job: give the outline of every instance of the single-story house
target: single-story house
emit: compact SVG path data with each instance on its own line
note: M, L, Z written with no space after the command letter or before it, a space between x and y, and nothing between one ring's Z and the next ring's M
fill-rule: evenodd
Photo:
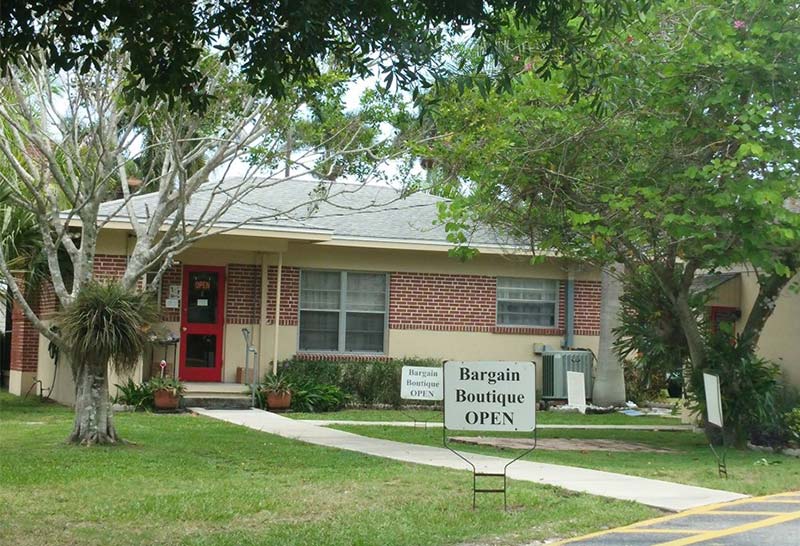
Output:
M243 328L249 329L264 372L271 362L298 356L315 359L420 357L446 359L542 360L533 347L598 349L601 293L599 271L553 256L533 266L527 253L515 251L489 232L476 233L471 242L481 253L465 263L448 255L452 245L438 219L442 198L421 192L405 196L389 187L330 183L327 200L315 200L320 182L289 180L262 185L216 218L218 232L200 240L176 257L158 287L163 325L179 341L174 345L156 346L132 375L139 382L160 371L159 363L165 359L168 370L185 381L228 384L240 381L245 359ZM55 366L46 341L14 307L9 390L22 395L37 381L57 401L69 403L75 400L71 374ZM134 238L126 208L112 200L100 210L107 221L100 234L94 268L99 280L122 276ZM736 308L746 317L749 285L744 272L723 283L717 307ZM800 333L799 321L787 320L781 303L761 345L772 347L774 337L788 340ZM54 295L43 289L36 304L41 316L48 317L57 309ZM188 223L203 213L208 197L199 193L185 212ZM133 198L134 208L142 217L156 195L146 194ZM786 361L792 380L800 384L800 365ZM741 293L730 295L733 281ZM121 379L111 377L112 386Z

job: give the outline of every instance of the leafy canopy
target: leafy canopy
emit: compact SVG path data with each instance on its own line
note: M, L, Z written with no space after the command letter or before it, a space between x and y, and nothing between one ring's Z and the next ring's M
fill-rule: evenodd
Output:
M445 34L455 34L471 28L477 36L491 37L505 21L504 14L510 10L548 36L551 46L577 56L587 39L651 3L647 0L582 1L578 0L350 0L263 2L197 0L174 2L139 0L132 2L108 2L100 0L76 0L66 3L59 0L6 0L0 4L0 69L19 56L43 49L47 52L47 61L57 70L86 70L101 63L117 39L131 60L129 91L159 96L191 98L196 107L201 108L209 98L204 92L204 74L196 67L205 47L220 49L224 61L242 68L250 81L274 97L282 97L290 86L308 84L318 73L321 59L330 59L343 71L368 77L377 65L387 84L413 82L435 55ZM577 33L567 28L567 23L580 15L583 23Z

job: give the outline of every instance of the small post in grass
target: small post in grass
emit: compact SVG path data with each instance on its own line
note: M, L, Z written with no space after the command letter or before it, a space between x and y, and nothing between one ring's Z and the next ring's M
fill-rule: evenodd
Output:
M533 451L536 447L536 371L534 362L482 361L469 362L459 361L446 361L443 366L443 387L444 393L443 416L443 445L467 463L473 470L473 511L476 506L476 498L478 493L503 493L504 509L507 510L507 470L510 465ZM529 432L533 434L533 445L505 464L501 472L479 472L476 464L448 444L448 431L468 431L519 432ZM502 478L502 487L484 488L478 486L478 478Z
M442 369L437 367L403 366L401 373L401 399L408 400L441 401L443 397L442 382ZM416 428L418 422L422 422L426 429L429 419L419 421L415 416L406 414L404 411L403 414L412 419Z
M719 451L715 449L713 443L709 442L709 446L716 459L718 468L719 477L723 477L728 478L727 466L726 464L727 446L725 440L720 380L718 375L704 372L703 374L707 416L707 423L719 428L722 439L722 447Z

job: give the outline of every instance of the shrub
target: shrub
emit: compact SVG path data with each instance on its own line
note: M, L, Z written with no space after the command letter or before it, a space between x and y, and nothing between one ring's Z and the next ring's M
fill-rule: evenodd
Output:
M280 371L296 388L305 383L337 386L353 403L368 405L388 405L399 408L404 403L400 396L400 387L401 367L406 366L441 366L441 361L434 359L407 358L387 361L382 359L355 361L356 360L315 360L293 359L285 361L279 364Z
M710 339L706 366L703 368L693 367L691 371L689 400L691 408L699 412L702 417L707 416L703 377L704 372L719 374L725 430L721 439L711 429L707 428L709 440L742 446L746 441L749 433L771 426L777 413L780 391L778 381L779 369L777 365L731 343L729 337L718 335Z
M324 412L337 411L343 408L348 397L338 386L307 381L292 386L292 396L291 409L300 412Z
M790 440L796 444L800 445L800 407L795 407L794 409L784 414L786 427Z
M153 405L153 391L148 383L137 384L132 379L128 378L127 382L123 385L115 385L120 392L116 398L116 402L122 404L132 406L137 410L144 409L150 409Z
M639 359L633 360L625 360L623 365L626 395L627 399L637 404L642 405L646 402L655 400L661 397L662 391L667 388L667 379L665 375L660 373L651 374L648 367Z

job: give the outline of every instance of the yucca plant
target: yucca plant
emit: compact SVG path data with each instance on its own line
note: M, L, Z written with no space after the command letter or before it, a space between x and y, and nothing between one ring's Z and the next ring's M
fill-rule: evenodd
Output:
M108 392L108 370L110 364L118 374L133 370L145 348L150 325L159 320L158 311L151 295L129 290L114 282L104 283L90 282L83 287L73 302L58 315L57 322L68 345L73 374L76 386L75 419L73 430L67 441L74 443L89 444L117 443L120 439L115 429Z

